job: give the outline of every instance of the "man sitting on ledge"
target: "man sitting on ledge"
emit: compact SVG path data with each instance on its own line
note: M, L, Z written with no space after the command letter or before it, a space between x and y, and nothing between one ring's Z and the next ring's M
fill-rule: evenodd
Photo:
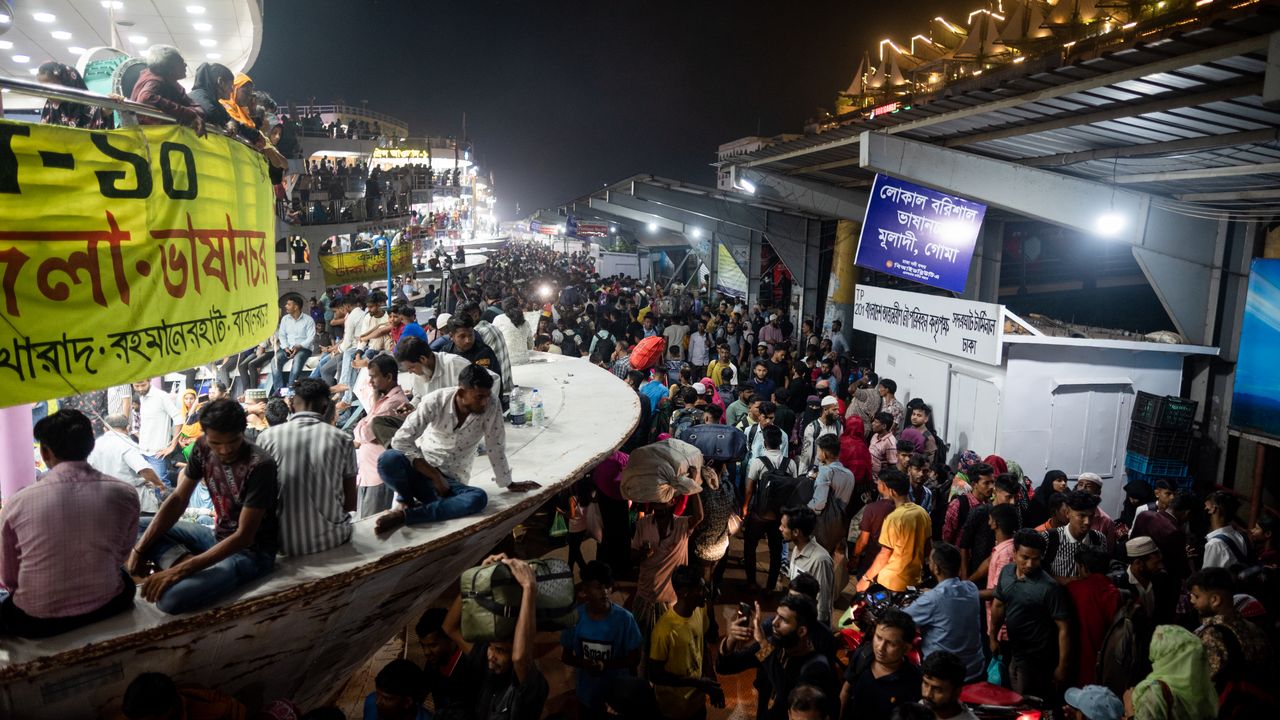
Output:
M239 587L272 571L278 547L277 499L279 494L276 462L261 449L245 440L246 414L240 404L227 398L208 403L201 416L204 435L195 442L187 467L181 472L175 492L167 498L154 518L141 521L142 536L129 556L127 571L138 577L144 560L154 562L161 570L142 581L142 596L168 614L178 614L211 604ZM208 486L218 521L214 529L180 520L199 481Z
M130 484L94 470L86 461L95 446L91 421L78 410L66 409L43 418L33 429L42 457L50 471L40 482L22 489L9 498L0 519L0 583L8 592L0 589L0 634L37 638L64 633L133 608L135 585L120 567L136 534L140 500Z
M458 387L438 390L427 394L392 439L390 448L378 459L378 472L384 483L396 491L398 506L380 516L375 525L377 533L393 529L402 523L417 524L451 519L479 513L488 504L484 489L467 486L479 441L484 438L497 485L513 492L524 492L540 486L535 482L512 482L511 472L505 453L505 431L501 408L493 390L495 382L492 374L478 365L470 364L460 374Z

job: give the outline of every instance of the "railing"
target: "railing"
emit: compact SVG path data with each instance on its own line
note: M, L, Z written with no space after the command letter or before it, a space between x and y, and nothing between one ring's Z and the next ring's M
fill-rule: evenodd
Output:
M56 100L63 102L73 102L105 108L120 113L126 128L137 124L136 116L142 116L162 120L174 124L182 124L179 120L151 106L124 99L60 85L51 85L23 79L0 76L0 87L22 94ZM257 150L242 138L236 135L227 133L220 128L208 125L205 131L222 135Z
M365 109L361 107L356 107L343 104L328 104L326 105L299 105L293 106L299 115L330 114L340 114L357 116L361 119L370 119L390 123L398 127L408 128L408 123L398 118L382 113Z

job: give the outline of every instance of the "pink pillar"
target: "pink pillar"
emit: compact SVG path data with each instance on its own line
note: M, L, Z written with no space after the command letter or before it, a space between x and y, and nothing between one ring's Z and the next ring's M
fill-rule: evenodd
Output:
M0 499L7 500L19 490L35 481L33 454L32 405L24 404L0 409Z

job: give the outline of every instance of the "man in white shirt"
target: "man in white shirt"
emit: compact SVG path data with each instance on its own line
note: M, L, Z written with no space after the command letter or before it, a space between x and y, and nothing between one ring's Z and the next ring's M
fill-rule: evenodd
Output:
M342 354L341 365L338 377L338 383L350 386L354 381L355 374L352 370L352 363L356 355L360 350L358 339L362 323L367 312L362 305L361 298L355 290L343 297L342 306L347 313L344 323L344 329L343 338L339 348Z
M477 446L484 439L497 486L512 492L525 492L540 486L535 482L512 482L511 471L505 453L505 431L501 407L493 392L494 376L485 369L473 364L462 370L457 387L438 390L425 397L392 439L391 446L378 460L378 472L384 483L397 492L397 507L379 516L375 526L376 531L385 532L403 523L414 524L442 521L479 513L487 504L487 494L483 489L467 486Z
M1204 509L1209 518L1210 530L1205 537L1202 568L1220 567L1229 569L1236 564L1249 564L1250 543L1243 534L1233 526L1240 503L1235 496L1223 491L1217 491L1210 494L1204 502Z
M843 431L843 425L839 411L838 401L833 395L826 395L821 401L821 414L813 421L804 427L801 433L802 444L800 453L797 459L802 474L807 473L819 466L818 439L826 435L835 435L838 439Z
M684 341L690 330L683 317L673 318L663 329L662 334L665 339L668 348L679 346L683 348Z
M302 298L292 293L286 296L284 315L281 317L276 336L278 343L278 348L272 366L273 388L275 392L292 385L300 375L312 353L316 332L314 319L302 312ZM290 370L287 385L284 380L283 366L293 360Z
M141 514L145 516L154 515L160 504L157 491L165 491L165 486L139 447L128 435L128 418L120 414L112 414L105 419L105 433L96 441L87 463L103 474L123 480L134 486L138 494Z
M152 469L167 484L172 483L168 477L169 464L167 458L178 447L178 439L183 421L181 411L173 398L162 390L153 389L150 381L144 380L132 384L139 398L135 409L139 418L138 430L139 446Z
M695 377L702 377L710 361L708 339L705 332L705 324L699 319L694 332L688 337L688 360L695 370ZM713 383L719 384L721 379L717 377L712 377Z

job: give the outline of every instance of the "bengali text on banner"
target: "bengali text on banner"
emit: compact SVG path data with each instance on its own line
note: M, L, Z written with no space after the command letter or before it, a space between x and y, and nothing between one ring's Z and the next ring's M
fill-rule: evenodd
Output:
M0 388L0 406L68 396L200 365L256 345L274 331L278 317L273 230L273 196L263 157L245 145L214 133L202 138L181 126L144 126L104 132L0 121Z
M333 286L387 279L387 268L385 251L381 247L374 249L320 256L325 278L326 285ZM407 241L392 246L392 273L398 276L412 272L412 244Z

